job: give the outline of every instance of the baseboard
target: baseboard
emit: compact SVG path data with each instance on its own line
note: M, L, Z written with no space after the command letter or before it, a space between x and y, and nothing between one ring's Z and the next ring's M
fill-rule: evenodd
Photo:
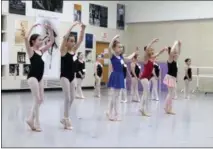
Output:
M12 89L8 90L3 90L0 92L5 93L18 92L28 92L31 90L29 89ZM43 90L48 91L62 91L62 88L46 88ZM82 89L94 89L94 87L92 86L90 87L82 87Z

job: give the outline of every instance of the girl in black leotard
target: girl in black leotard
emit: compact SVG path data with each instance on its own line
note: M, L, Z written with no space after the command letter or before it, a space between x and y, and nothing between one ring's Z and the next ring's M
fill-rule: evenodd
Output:
M192 80L192 73L191 64L191 60L192 59L189 58L185 59L185 63L186 65L185 70L184 83L185 81L184 93L184 97L185 99L189 99L190 97L189 93L190 91L190 84Z
M132 58L131 67L131 87L132 101L135 102L139 102L140 100L140 98L138 88L139 77L140 73L141 67L138 63L138 55L136 55Z
M95 73L94 75L95 77L95 97L101 98L100 97L100 92L101 84L101 80L103 76L103 65L101 64L102 56L103 55L98 55L97 58L95 65L95 71L94 69Z
M84 99L85 98L82 91L82 84L84 77L85 79L85 74L86 70L85 67L85 63L83 59L83 53L81 52L79 52L77 58L76 62L75 60L76 68L76 82L77 80L76 89L76 97L82 99Z
M163 83L167 86L168 90L168 93L166 99L165 106L165 110L167 114L174 114L176 113L172 112L172 101L175 97L175 92L177 84L176 85L178 69L177 65L177 61L178 57L180 54L181 45L180 41L176 41L171 49L171 47L168 48L168 52L169 56L167 63L168 67L168 72L165 77Z
M27 122L31 129L35 131L41 131L39 119L39 107L43 100L43 96L44 92L43 83L42 79L44 71L44 62L41 57L42 57L42 54L49 49L52 45L54 41L53 31L50 26L46 25L41 25L48 29L50 33L50 39L49 43L42 47L41 47L43 43L41 36L38 34L33 34L30 36L31 32L33 29L35 27L42 24L34 24L36 25L32 26L28 34L26 36L24 32L23 34L25 37L25 45L30 59L31 67L30 65L30 69L27 79L28 77L28 83L32 93L33 97L35 100L31 113L31 114Z
M75 53L80 46L82 42L84 37L85 27L86 27L84 24L77 22L68 30L66 35L65 35L60 48L61 54L61 81L62 89L64 93L65 97L64 104L64 117L61 121L61 122L64 126L64 129L72 129L71 124L71 122L69 116L69 111L72 103L75 97L75 84L74 80L75 74L75 68L74 57ZM80 36L77 43L75 43L75 36L71 35L70 34L70 33L74 26L78 25L76 24L80 24L81 26Z

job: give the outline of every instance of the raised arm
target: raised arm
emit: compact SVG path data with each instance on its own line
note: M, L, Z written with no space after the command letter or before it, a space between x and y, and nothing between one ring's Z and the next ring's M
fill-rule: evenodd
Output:
M62 43L60 47L61 54L62 53L64 53L66 43L69 37L70 33L74 27L78 24L79 24L79 22L75 22L69 29L66 33L63 38Z
M131 60L134 56L138 54L139 50L138 46L135 51L136 52L134 52L130 55L126 57L124 57L124 60L127 61Z
M146 49L147 49L151 48L153 44L159 41L159 39L155 38L157 39L153 39L146 47Z
M25 45L27 52L29 56L29 58L31 58L33 54L33 50L32 50L29 42L29 38L34 27L38 26L39 25L41 24L36 24L34 25L30 28L30 29L27 34L24 32L22 34L24 37Z
M76 53L76 51L80 46L84 38L84 35L86 26L83 24L81 24L81 27L80 36L75 46L74 47L73 49Z
M161 55L163 52L167 50L167 48L164 48L162 49L158 52L152 56L152 59L154 59Z
M50 40L47 44L47 45L44 46L39 49L43 52L41 53L43 53L47 51L53 44L55 39L54 38L54 33L52 32L54 32L52 28L48 25L44 25L44 26L48 31L50 34L50 38L49 36Z
M111 41L109 45L108 54L109 54L109 58L113 57L112 56L112 47L114 43L120 36L118 35L116 35Z

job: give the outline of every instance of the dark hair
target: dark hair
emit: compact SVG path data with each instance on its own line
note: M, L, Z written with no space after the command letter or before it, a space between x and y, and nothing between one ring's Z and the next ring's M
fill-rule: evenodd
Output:
M116 40L113 42L112 48L115 48L117 44L121 43L120 42Z
M34 41L41 35L37 34L32 34L30 37L29 41L31 48L33 45L33 41Z
M74 37L75 41L76 39L75 35L71 34L70 34L67 39L67 43L71 37Z
M146 51L147 47L146 45L144 48L144 51Z
M78 60L79 58L79 57L82 53L83 52L78 52L77 55Z
M171 51L171 47L169 45L168 49L168 53L169 55Z
M185 61L186 64L189 60L192 60L190 58L186 58Z
M137 59L138 58L138 54L135 54L133 58L133 59Z

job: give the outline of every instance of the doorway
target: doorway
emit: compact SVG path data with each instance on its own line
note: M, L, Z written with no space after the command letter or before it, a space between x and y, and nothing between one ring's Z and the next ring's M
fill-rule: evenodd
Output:
M101 84L107 84L108 81L109 67L108 65L110 64L104 64L104 59L107 60L109 60L109 55L104 55L104 57L102 61L101 59L101 63L103 66L103 78L101 82ZM96 56L102 53L104 53L104 50L107 49L108 49L109 45L109 43L103 42L96 42Z

